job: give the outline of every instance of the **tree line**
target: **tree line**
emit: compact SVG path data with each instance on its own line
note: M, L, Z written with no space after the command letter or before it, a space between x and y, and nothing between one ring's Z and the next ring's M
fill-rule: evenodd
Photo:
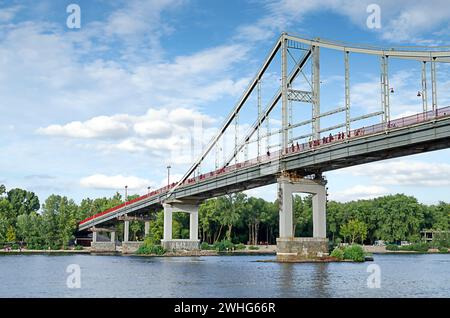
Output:
M345 241L350 242L359 241L371 245L377 240L392 242L404 240L419 241L421 237L421 231L427 229L448 231L450 227L450 204L443 202L433 205L420 204L415 197L398 194L367 200L361 200L344 203L333 201L327 202L327 236L333 242ZM78 222L88 217L122 203L124 198L118 193L108 198L84 199L78 204L68 197L53 194L48 197L42 205L35 193L18 188L7 191L4 185L0 185L0 244L23 242L30 248L40 249L45 248L57 249L66 248L73 243ZM253 245L261 243L275 244L278 236L278 202L269 202L259 198L249 197L243 193L238 193L208 200L201 204L199 210L199 236L201 241L211 244L225 239L237 243L244 243ZM293 201L295 235L299 237L312 236L312 197L295 195ZM185 213L173 213L173 238L189 238L189 215ZM163 237L163 211L151 214L150 236L156 243ZM134 240L142 240L144 235L144 223L136 221L130 223L130 238ZM123 222L117 222L117 238L123 239ZM134 199L135 195L128 198Z

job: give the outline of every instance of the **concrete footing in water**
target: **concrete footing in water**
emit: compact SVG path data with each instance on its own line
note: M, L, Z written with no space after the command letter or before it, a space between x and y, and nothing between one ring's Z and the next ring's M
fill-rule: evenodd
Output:
M314 238L308 237L302 238L296 237L298 238L277 238L277 261L282 262L291 262L300 261L315 260L323 258L329 255L328 252L328 238Z
M115 242L91 242L91 252L97 253L106 252L115 252L116 250L116 246Z
M143 243L142 241L129 241L127 242L122 242L122 254L131 254L136 253L140 246L144 244Z
M180 239L175 239L171 240L161 240L162 245L167 251L180 250L189 250L187 251L199 250L200 240Z

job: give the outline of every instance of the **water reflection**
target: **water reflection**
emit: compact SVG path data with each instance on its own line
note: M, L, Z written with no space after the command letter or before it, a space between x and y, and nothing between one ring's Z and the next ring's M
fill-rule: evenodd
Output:
M314 293L313 297L330 297L329 290L329 281L328 268L329 264L327 263L315 263L317 264L312 264L314 265L313 286L312 291L313 289Z

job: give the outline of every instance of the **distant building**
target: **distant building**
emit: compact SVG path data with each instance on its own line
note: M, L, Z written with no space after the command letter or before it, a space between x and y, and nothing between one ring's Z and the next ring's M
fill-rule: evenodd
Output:
M430 242L439 237L446 236L446 237L450 236L450 231L431 230L423 230L422 232L421 230L422 238L422 239L426 241L426 242Z

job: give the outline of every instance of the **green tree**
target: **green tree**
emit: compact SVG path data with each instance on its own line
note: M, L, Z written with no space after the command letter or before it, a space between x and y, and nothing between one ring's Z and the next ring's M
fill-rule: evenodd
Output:
M395 241L404 240L414 241L419 239L421 226L424 219L424 207L418 203L416 198L401 194L397 194L378 198L374 200L375 213L377 214L377 228L375 236L379 239L391 242Z
M217 205L216 207L220 215L220 224L227 227L226 236L227 240L231 240L231 235L233 226L237 225L240 219L247 197L244 193L237 193L236 194L228 195L224 197L220 197L217 201Z
M348 223L341 226L340 234L345 238L343 239L350 238L350 243L353 244L359 239L362 243L365 239L367 235L367 225L363 222L356 220L350 220Z
M266 241L270 244L275 242L275 238L278 232L278 222L279 212L278 201L274 202L265 202L265 207L261 214L261 221L265 229L265 237Z
M130 230L132 233L134 242L135 241L137 241L137 233L141 231L141 223L138 221L131 221L130 224Z
M294 224L294 232L296 236L301 237L305 237L312 236L312 196L308 195L303 200L302 197L298 195L294 195L293 200Z
M42 215L43 219L43 228L45 232L43 236L45 244L51 248L56 249L68 246L69 240L73 238L73 234L76 228L76 223L77 207L73 200L57 195L50 195L46 200L43 206L43 211Z
M16 242L16 236L14 228L10 225L7 230L6 235L6 241L11 243Z
M253 198L249 198L244 204L242 208L243 217L248 228L248 244L254 245L258 244L259 227L261 222L261 218L266 208L266 203L263 199Z
M21 214L29 214L34 211L35 212L39 210L40 206L39 199L34 192L27 191L22 189L17 188L15 189L11 189L7 194L7 200L11 203L14 214L14 218Z
M217 226L216 221L214 216L216 209L216 205L217 199L211 199L207 200L199 206L199 228L201 235L201 241L210 243L211 244L213 243L214 231Z

